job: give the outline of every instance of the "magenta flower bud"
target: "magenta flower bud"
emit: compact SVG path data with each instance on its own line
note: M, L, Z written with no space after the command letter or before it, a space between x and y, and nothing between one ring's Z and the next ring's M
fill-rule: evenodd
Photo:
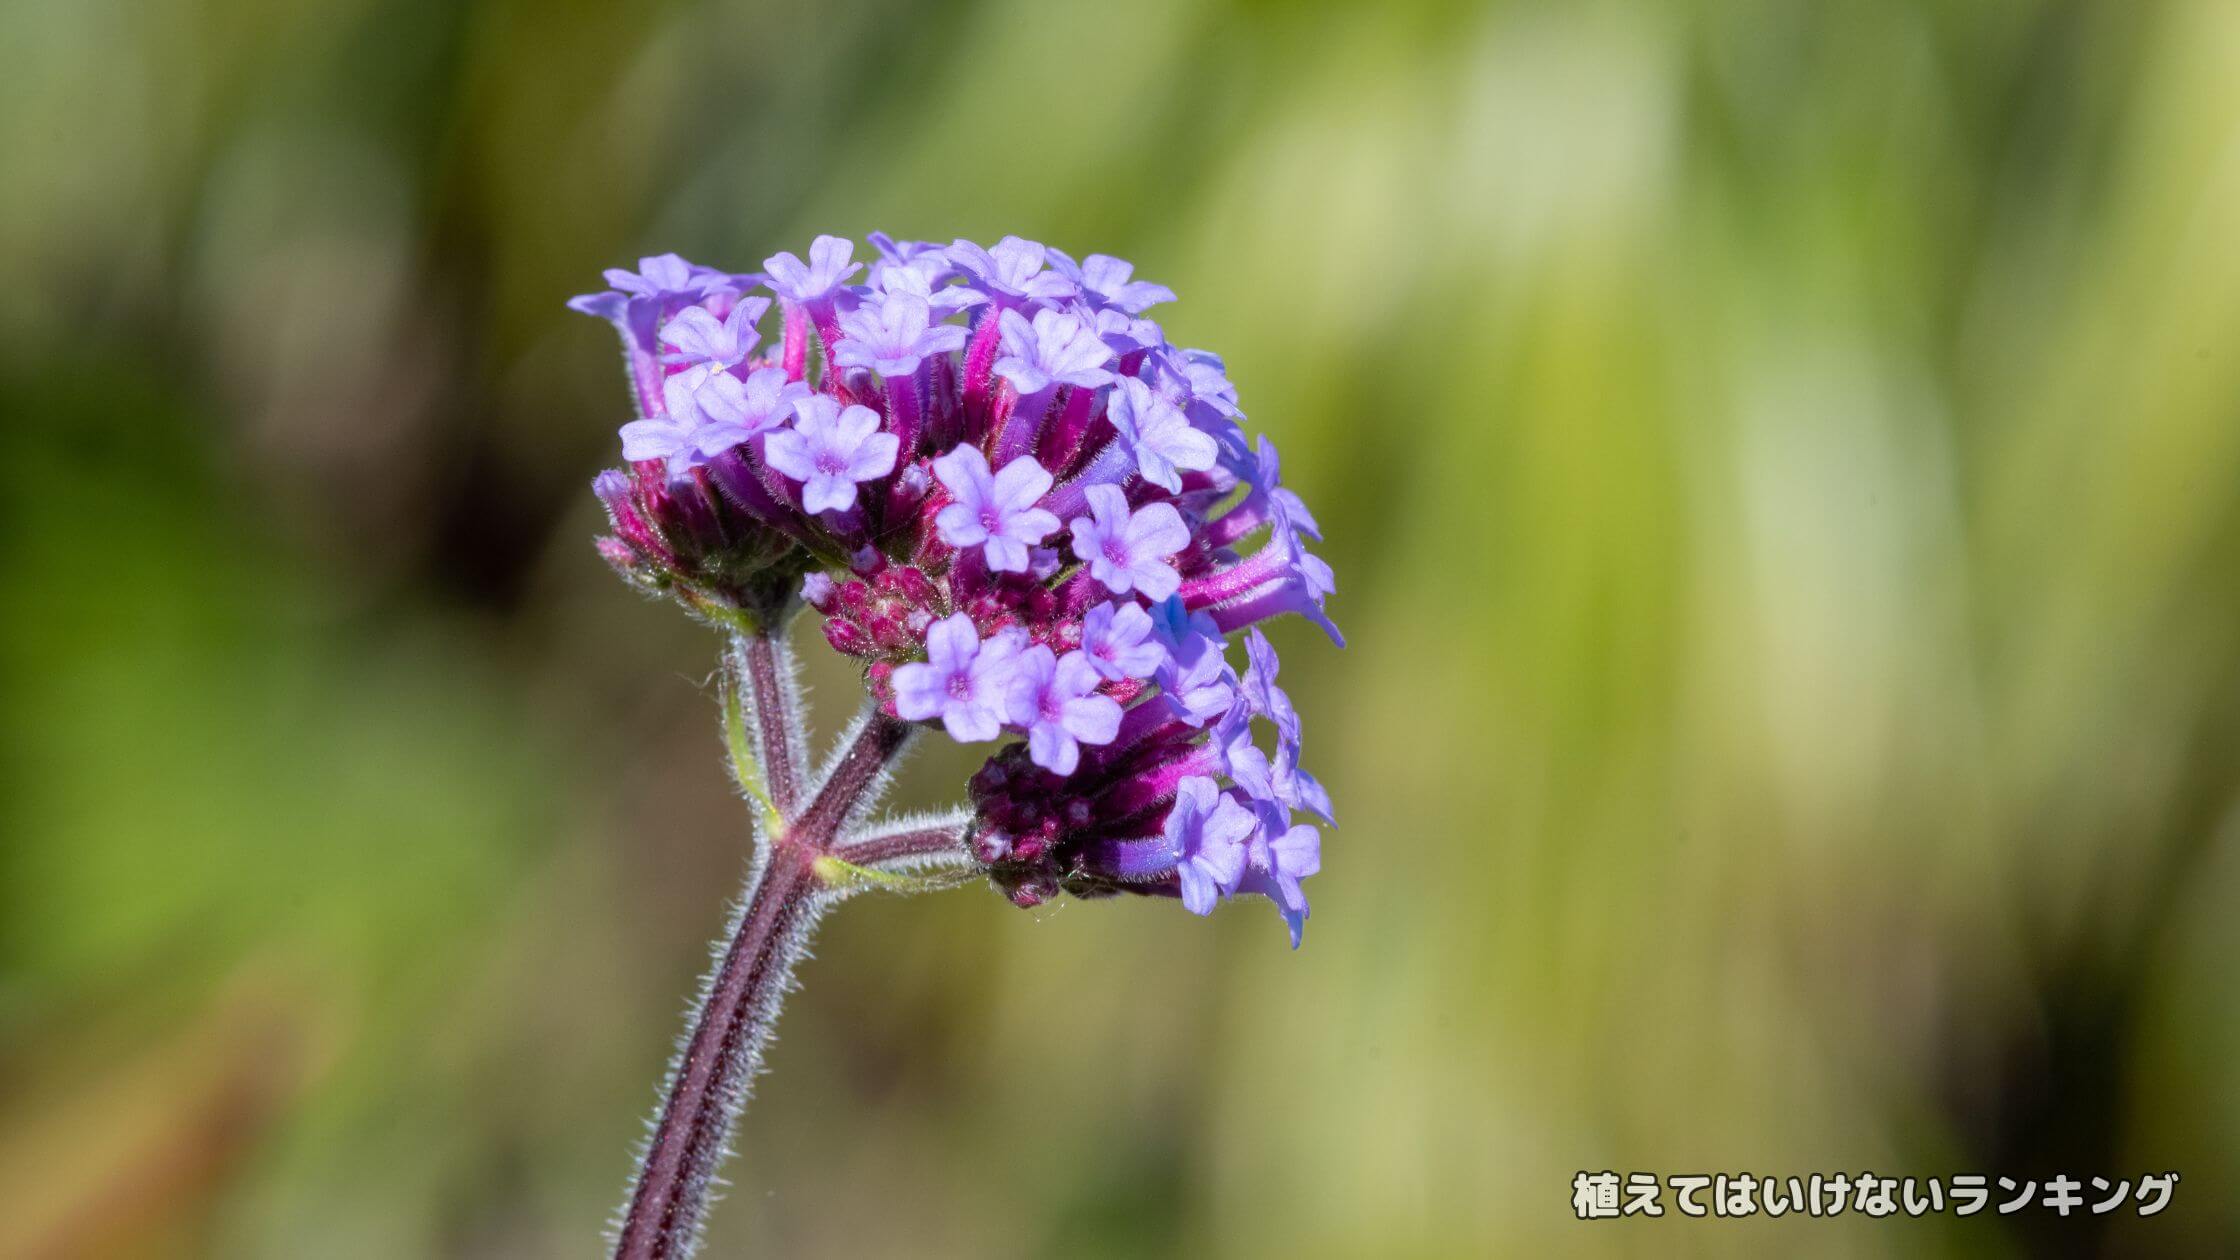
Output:
M855 622L836 617L826 620L822 629L828 644L843 655L859 657L871 655L874 650L873 641L863 628Z
M1032 909L1055 899L1064 888L1056 873L1038 868L1029 868L1013 875L997 877L999 885L1014 905L1024 909Z
M904 619L883 610L871 615L864 624L863 628L874 650L886 653L898 653L907 651L916 645L917 639Z
M870 584L858 579L836 583L833 600L838 610L830 615L841 615L861 619L872 611L872 596Z
M975 831L968 842L976 859L986 865L993 865L1008 860L1013 856L1014 848L1009 833L995 828L985 827Z
M594 545L601 558L628 580L638 580L640 567L642 562L639 552L617 537L608 536L595 539Z
M942 594L923 571L913 566L901 566L889 571L896 591L905 599L915 606L931 609L942 603Z

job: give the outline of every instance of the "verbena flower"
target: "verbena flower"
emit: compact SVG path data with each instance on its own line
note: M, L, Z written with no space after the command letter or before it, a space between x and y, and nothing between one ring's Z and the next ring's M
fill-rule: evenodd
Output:
M1108 255L1092 254L1077 264L1064 252L1053 249L1048 252L1054 268L1077 286L1084 301L1099 308L1113 308L1131 316L1140 314L1151 306L1176 300L1175 292L1162 285L1132 280L1133 267L1131 263Z
M1048 247L1016 236L1006 236L991 250L959 238L947 250L947 258L977 282L977 288L1001 305L1031 302L1061 302L1076 295L1076 286L1062 274L1045 271Z
M1113 485L1098 485L1086 489L1091 514L1071 521L1072 548L1076 556L1087 565L1091 577L1115 594L1139 592L1148 599L1162 600L1176 592L1181 578L1169 560L1189 544L1190 534L1173 504L1157 502L1132 510L1122 489Z
M845 281L862 268L851 262L853 244L846 239L825 235L815 239L810 250L810 261L805 264L791 252L780 252L765 261L770 290L789 303L807 305L827 300Z
M674 349L662 356L663 363L691 365L703 364L731 369L747 359L761 338L756 325L770 306L767 298L747 298L739 300L728 315L720 319L702 306L687 307L660 329L660 341Z
M912 374L928 356L960 350L966 341L965 329L951 324L932 325L930 302L926 296L908 290L886 293L881 299L840 317L840 328L845 337L834 357L840 366L869 368L884 379Z
M795 599L818 610L828 643L861 663L873 700L894 718L936 726L960 742L1006 739L971 780L970 848L998 886L1023 905L1060 893L1168 895L1198 914L1246 893L1274 901L1296 941L1308 911L1301 882L1320 868L1320 828L1332 818L1329 794L1302 766L1305 732L1261 623L1295 613L1343 642L1324 610L1334 577L1305 544L1322 530L1281 475L1274 445L1245 436L1238 394L1218 355L1174 347L1144 311L1175 296L1109 255L1070 256L1021 238L939 245L872 235L868 271L846 239L820 236L806 254L774 253L761 275L733 275L664 254L608 276L610 290L571 303L621 331L640 414L621 429L626 465L594 484L614 526L599 548L625 576L723 626L776 624ZM1227 641L1245 635L1241 675Z
M1117 734L1123 713L1120 703L1102 692L1102 680L1086 653L1077 650L1058 657L1047 645L1035 644L1014 661L1006 714L1013 726L1027 731L1029 758L1039 767L1063 775L1072 774L1079 764L1080 745L1108 745Z
M1191 777L1178 784L1176 800L1163 821L1160 837L1166 859L1175 863L1185 907L1198 914L1209 914L1218 896L1236 891L1245 873L1248 848L1255 826L1254 815L1230 796L1218 792L1211 778Z
M1103 366L1114 358L1112 349L1099 338L1092 327L1077 315L1049 310L1038 311L1030 322L1014 309L1007 309L999 315L1002 355L995 361L994 371L1024 395L1037 393L1059 384L1090 389L1110 383L1112 376Z
M1082 646L1093 668L1108 681L1149 678L1169 660L1168 652L1153 638L1153 620L1139 604L1131 603L1102 603L1090 609L1083 621Z
M1219 450L1213 437L1193 426L1180 409L1156 394L1139 378L1123 378L1109 405L1107 419L1114 426L1118 442L1142 479L1171 493L1180 493L1183 472L1207 472L1215 468Z
M771 432L763 452L770 466L791 479L802 483L799 494L805 513L844 512L856 506L858 483L881 477L893 470L900 442L894 434L880 431L879 414L858 404L844 407L828 396L814 395L797 403L794 427Z
M1058 527L1058 517L1037 505L1052 485L1051 475L1030 456L1021 456L994 474L979 448L963 444L931 462L935 475L951 501L934 516L938 539L954 547L983 547L987 567L998 572L1023 572L1028 568L1029 546L1044 539Z
M907 663L895 670L892 685L896 715L909 720L940 720L952 737L965 743L996 738L1008 707L1010 688L1016 677L1014 662L1027 637L1016 628L1002 629L983 641L970 616L959 612L932 624L926 632L926 661Z
M696 390L692 400L701 420L694 432L693 446L702 459L711 459L736 446L780 427L794 414L795 408L813 395L805 382L789 380L781 368L767 367L749 372L743 381L733 372L715 372Z

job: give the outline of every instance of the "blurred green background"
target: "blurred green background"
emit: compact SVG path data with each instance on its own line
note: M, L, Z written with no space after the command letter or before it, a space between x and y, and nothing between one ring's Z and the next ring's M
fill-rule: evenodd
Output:
M592 477L628 404L609 329L561 308L605 267L665 249L742 270L819 232L1031 238L1125 255L1184 299L1159 313L1178 343L1216 347L1329 534L1346 652L1294 622L1277 634L1316 768L1340 802L1305 950L1254 904L1199 922L1156 903L1012 909L982 890L854 903L826 925L751 1112L708 1254L818 1256L2235 1255L2240 1230L2240 4L2152 2L1189 4L30 0L0 8L0 491L0 1256L519 1257L594 1254L746 843L720 764L705 634L622 589L592 554ZM2184 1176L2163 1215L1577 1223L1570 1178L1598 1171ZM953 799L971 758L936 748L909 772L909 801ZM849 673L811 644L827 724L852 706Z

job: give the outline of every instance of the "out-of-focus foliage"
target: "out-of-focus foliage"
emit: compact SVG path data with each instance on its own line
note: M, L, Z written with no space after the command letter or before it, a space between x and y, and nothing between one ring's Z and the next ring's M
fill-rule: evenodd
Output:
M745 839L721 772L702 634L618 588L591 553L590 479L628 402L605 327L561 310L603 267L666 248L742 269L817 232L1033 237L1127 256L1179 292L1174 338L1217 348L1330 535L1345 653L1287 627L1285 672L1340 810L1304 951L1252 905L1198 924L1151 905L1064 905L1025 915L978 891L853 906L828 924L752 1113L710 1254L1360 1256L2097 1251L2227 1255L2240 1245L2240 566L2240 5L2137 3L904 4L72 1L0 8L0 580L0 1255L584 1255L610 1208ZM1600 1170L2184 1175L2164 1216L1577 1224L1570 1176ZM937 748L910 772L916 802L953 798L972 759ZM846 713L853 680L812 650L827 718Z

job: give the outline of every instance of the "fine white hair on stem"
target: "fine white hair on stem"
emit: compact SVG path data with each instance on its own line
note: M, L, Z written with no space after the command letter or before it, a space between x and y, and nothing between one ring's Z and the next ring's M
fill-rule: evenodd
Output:
M919 732L915 726L906 727L899 746L884 759L832 823L833 836L845 836L850 832L852 823L881 800L892 783L895 770L914 744ZM874 703L866 703L858 711L834 742L832 751L819 767L815 782L802 794L805 801L819 800L833 784L835 777L847 763L850 752L855 749L879 711Z
M742 1032L705 1103L715 1140L688 1159L673 1197L685 1226L660 1254L689 1257L697 1250L706 1207L720 1182L715 1172L732 1153L732 1135L766 1061L783 1000L799 987L795 969L810 955L809 942L830 901L822 896L804 895L797 898L779 928L757 946L767 961L760 984L755 984L739 1022ZM771 858L768 847L759 845L745 884L748 894L731 901L725 931L711 946L711 962L685 1012L685 1024L661 1083L654 1110L633 1150L633 1164L642 1167L651 1156L654 1143L705 1016L711 1008L753 906L754 890L766 890ZM608 1220L607 1239L610 1249L620 1247L640 1181L635 1173L620 1209Z
M612 1236L616 1255L633 1259L689 1255L695 1249L717 1169L729 1155L732 1130L759 1073L783 999L795 986L794 972L823 913L863 881L915 882L913 877L853 867L841 853L854 837L853 824L890 783L894 766L913 742L914 729L867 706L852 723L808 792L795 779L791 803L771 802L756 823L756 843L744 893L727 914L728 927L688 1014L688 1029L666 1075L661 1104L647 1138L639 1144L639 1173ZM948 849L962 850L963 815L953 813L910 822L933 824L914 831L867 831L888 845L879 856L940 858ZM787 689L772 685L779 659L749 641L738 645L742 668L761 674L762 691L783 706ZM791 730L762 741L761 748L776 748ZM798 724L799 709L788 712L786 727ZM742 773L742 785L756 776L750 769Z
M954 870L977 876L982 870L966 845L966 832L975 814L968 806L893 816L848 832L834 846L832 855L859 867L890 874L931 875Z
M809 793L802 781L808 761L805 697L800 675L800 663L783 629L769 634L735 634L729 647L727 669L737 694L753 756L773 805L783 811L796 810Z

